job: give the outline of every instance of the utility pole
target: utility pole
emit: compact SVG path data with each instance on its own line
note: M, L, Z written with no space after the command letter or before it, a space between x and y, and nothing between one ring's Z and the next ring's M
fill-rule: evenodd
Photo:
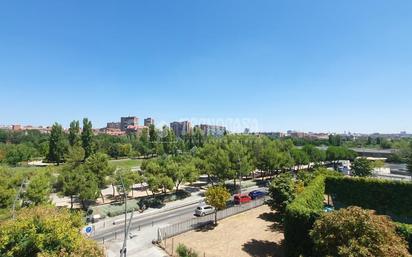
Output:
M19 190L16 194L16 195L15 199L13 203L12 214L12 219L15 219L15 214L16 204L20 197L20 195L23 189L23 186L25 186L26 180L26 178L24 178L21 183Z
M123 179L123 177L119 174L123 189L125 205L125 211L124 216L125 214L124 221L124 240L122 249L120 251L120 257L126 257L127 245L127 195L125 185Z
M238 155L239 171L239 198L240 200L241 198L241 191L242 193L241 182L242 178L241 173L241 167L240 156ZM239 202L239 206L240 205L242 204L241 199Z

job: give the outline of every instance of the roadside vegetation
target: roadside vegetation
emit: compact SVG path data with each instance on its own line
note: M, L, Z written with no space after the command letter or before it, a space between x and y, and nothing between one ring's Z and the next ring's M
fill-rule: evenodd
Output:
M35 131L15 132L0 130L0 220L5 220L0 226L17 226L18 220L9 220L14 216L32 209L39 213L51 212L51 194L70 198L70 209L76 209L80 203L80 215L84 217L91 206L103 206L105 216L113 216L121 214L125 198L132 202L129 211L163 206L165 202L182 199L191 195L185 190L198 180L200 175L207 175L205 201L219 210L224 208L231 194L239 192L240 188L248 185L269 184L269 206L279 214L280 222L285 222L286 246L288 248L288 224L294 224L293 234L299 242L310 242L301 249L308 247L313 251L313 242L308 232L319 217L324 207L325 180L331 182L326 178L338 176L334 172L325 169L325 164L337 170L340 160L352 160L354 176L365 177L370 176L372 169L383 164L356 157L356 153L347 146L365 146L364 140L357 142L333 134L326 141L289 138L274 139L263 136L247 135L227 135L217 138L203 136L200 130L196 129L182 138L177 138L169 127L157 129L153 125L138 135L134 134L123 136L94 135L91 121L85 118L82 123L82 130L79 121L72 121L67 134L58 123L53 125L50 136ZM366 140L366 146L377 145L381 148L398 147L395 158L408 163L412 171L412 148L408 139L391 140L371 138ZM42 161L47 167L29 167L28 162L35 160ZM107 200L118 207L114 208L106 208ZM103 194L103 190L112 190L110 197ZM396 231L407 233L411 230L403 228ZM328 148L316 148L321 144ZM137 198L136 187L140 191Z

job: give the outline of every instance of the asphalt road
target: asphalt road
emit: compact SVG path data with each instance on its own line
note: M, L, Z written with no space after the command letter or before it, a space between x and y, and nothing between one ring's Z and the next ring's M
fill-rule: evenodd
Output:
M159 212L155 212L138 214L132 219L130 231L132 231L132 234L141 230L148 227L153 227L153 228L169 224L173 224L179 221L186 220L191 218L195 218L194 213L195 209L200 203L200 198L199 201L192 204L186 205L182 207L169 210L159 210ZM103 229L98 229L93 233L92 238L97 241L104 241L116 238L123 238L124 230L124 221L119 221L124 219L124 215L122 216L118 216L119 223L115 225L111 225ZM241 193L247 193L253 190L257 190L254 188L252 189L244 189ZM256 188L262 191L267 191L267 188Z

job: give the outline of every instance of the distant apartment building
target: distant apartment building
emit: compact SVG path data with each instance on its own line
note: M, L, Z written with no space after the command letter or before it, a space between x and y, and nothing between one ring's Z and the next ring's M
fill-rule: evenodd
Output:
M174 122L170 123L170 127L173 131L174 133L177 137L181 137L187 134L192 130L192 126L190 121L184 121L180 122Z
M120 126L120 130L122 131L126 131L129 126L138 126L139 120L137 117L133 116L128 116L130 117L121 117Z
M150 127L148 126L153 125L154 125L154 119L149 117L149 118L144 119L144 126Z
M148 129L148 127L147 126L131 125L126 128L126 133L133 134L133 133L137 135L141 135L141 133L142 133L144 129Z
M306 133L302 132L294 131L290 131L290 130L287 132L288 136L295 138L304 138L306 135Z
M286 136L287 134L283 132L260 132L255 134L262 135L273 138L281 138Z
M121 123L119 122L108 122L106 128L109 129L120 129L121 125Z
M106 128L102 130L102 133L109 135L116 136L121 136L126 134L126 132L124 131L119 130L121 129L110 128Z
M23 130L22 126L20 125L12 125L12 130L15 131L19 131Z
M200 124L199 128L203 131L204 135L209 136L215 136L219 137L220 136L224 136L225 132L226 132L226 128L224 126L210 125L204 124Z

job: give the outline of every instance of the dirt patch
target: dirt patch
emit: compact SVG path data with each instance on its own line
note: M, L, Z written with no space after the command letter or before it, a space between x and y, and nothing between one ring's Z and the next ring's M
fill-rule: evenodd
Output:
M250 256L257 257L267 257L271 256L278 257L283 257L283 251L282 242L284 238L283 233L274 221L274 215L268 206L265 205L219 221L219 225L209 230L192 231L179 235L167 240L166 249L170 254L172 251L172 244L175 251L178 244L181 243L194 250L201 256L210 257L246 257Z

